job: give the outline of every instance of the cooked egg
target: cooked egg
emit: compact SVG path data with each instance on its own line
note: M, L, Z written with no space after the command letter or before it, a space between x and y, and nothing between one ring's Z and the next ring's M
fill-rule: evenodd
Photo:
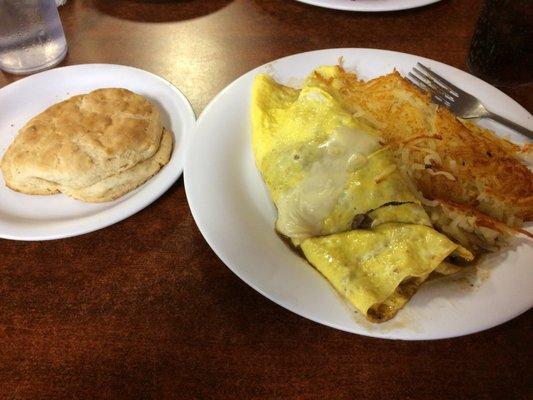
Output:
M349 111L324 88L309 79L302 90L282 86L267 75L257 75L253 87L252 99L253 149L256 162L277 208L276 230L290 239L295 246L300 246L305 256L351 304L371 321L380 322L390 318L405 304L432 272L438 269L441 275L453 271L442 261L452 253L468 259L470 253L434 230L430 220L415 194L396 166L392 153L381 144L379 133L372 126L372 121L363 121Z
M279 212L275 227L281 234L296 240L349 230L355 218L390 203L400 204L409 203L405 208L415 208L414 214L419 214L423 211L416 198L409 190L395 165L392 155L380 145L380 138L376 131L357 120L338 103L330 94L317 87L307 87L300 91L282 86L266 75L259 75L254 82L252 101L253 147L257 163Z

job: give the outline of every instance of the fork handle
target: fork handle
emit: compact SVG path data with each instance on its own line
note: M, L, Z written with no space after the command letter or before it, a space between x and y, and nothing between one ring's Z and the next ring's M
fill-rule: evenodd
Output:
M507 119L501 116L491 112L487 112L487 114L483 115L483 117L491 119L516 131L521 134L526 136L531 139L533 139L533 132L530 130Z

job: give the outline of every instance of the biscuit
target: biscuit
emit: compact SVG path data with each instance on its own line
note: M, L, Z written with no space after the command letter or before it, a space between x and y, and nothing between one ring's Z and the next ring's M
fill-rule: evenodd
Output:
M132 167L138 163L152 157L158 150L163 129L159 112L147 99L126 89L109 88L96 90L87 94L76 96L52 106L32 119L22 128L2 159L0 166L8 187L21 192L31 194L52 194L61 191L62 187L81 189Z
M67 187L61 187L62 192L74 198L87 202L104 202L114 200L135 189L146 181L159 171L161 167L168 163L173 147L173 141L172 134L169 130L164 129L159 149L152 157L137 164L129 169L110 176L94 184L84 188L78 189L74 189Z
M96 90L87 94L75 96L52 106L30 120L20 131L3 156L0 165L7 187L23 193L46 195L62 192L77 199L89 202L101 202L113 200L136 188L156 173L169 161L173 145L172 133L163 128L159 111L144 97L125 89L108 88Z

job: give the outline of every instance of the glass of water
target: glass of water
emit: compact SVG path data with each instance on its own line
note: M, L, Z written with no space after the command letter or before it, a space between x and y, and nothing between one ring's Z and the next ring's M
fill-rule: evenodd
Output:
M67 45L57 8L55 0L0 0L0 69L10 73L21 74L27 74L53 67L63 60L67 52Z

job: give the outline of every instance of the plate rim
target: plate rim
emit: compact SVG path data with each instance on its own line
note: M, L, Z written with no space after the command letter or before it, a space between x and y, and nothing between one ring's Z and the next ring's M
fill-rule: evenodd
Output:
M197 117L189 100L181 90L171 82L156 74L146 70L128 65L104 63L84 63L64 66L50 69L26 76L0 88L0 94L7 90L16 90L18 85L26 84L37 77L41 80L43 76L60 73L67 70L102 68L113 68L119 70L128 70L147 75L152 79L169 88L180 102L180 106L185 118L180 118L184 128L181 134L179 143L174 142L173 155L176 154L176 166L174 174L161 183L156 189L146 195L144 199L136 196L142 193L144 182L140 187L139 192L126 199L123 203L87 216L78 218L74 217L66 221L77 220L74 227L64 228L58 232L47 234L31 232L21 234L0 228L0 239L19 241L44 241L61 239L78 236L105 228L124 220L132 216L150 205L165 193L182 175L190 139L196 123ZM182 148L180 157L174 152L178 143ZM43 225L54 225L53 221ZM173 160L172 155L168 164ZM19 133L17 132L13 138Z
M367 7L358 5L355 3L351 6L348 5L344 6L333 6L324 4L324 0L296 0L296 1L313 6L318 7L334 10L357 12L383 12L400 11L423 7L424 7L438 2L442 0L421 0L422 2L415 4L406 4L404 0L403 5L382 8L373 6L369 6Z
M259 287L243 273L238 272L238 268L232 266L223 250L214 244L215 239L208 231L207 227L197 222L202 218L195 202L191 202L191 196L194 196L188 167L193 145L190 145L185 160L185 166L183 174L186 197L194 220L204 239L212 250L228 269L251 288L277 305L299 316L319 324L345 332L358 335L380 339L413 341L436 340L442 340L465 336L492 329L509 321L528 311L532 306L525 305L513 313L498 319L480 329L476 327L472 327L461 330L453 334L427 334L424 338L400 336L390 332L374 332L367 330L363 330L356 332L334 322L322 320L298 309L290 303L285 304L274 296L268 293ZM384 49L370 48L328 48L291 54L262 64L244 73L225 86L208 104L198 116L195 127L191 136L192 142L199 137L198 133L202 121L205 116L220 98L235 85L240 81L246 79L249 75L265 68L272 64L297 56L302 56L329 51L333 52L368 51L386 53L390 55L399 54L415 58L421 61L429 61L452 69L468 76L484 86L486 85L498 90L502 98L515 104L531 116L528 110L499 89L466 71L442 62L413 54Z

